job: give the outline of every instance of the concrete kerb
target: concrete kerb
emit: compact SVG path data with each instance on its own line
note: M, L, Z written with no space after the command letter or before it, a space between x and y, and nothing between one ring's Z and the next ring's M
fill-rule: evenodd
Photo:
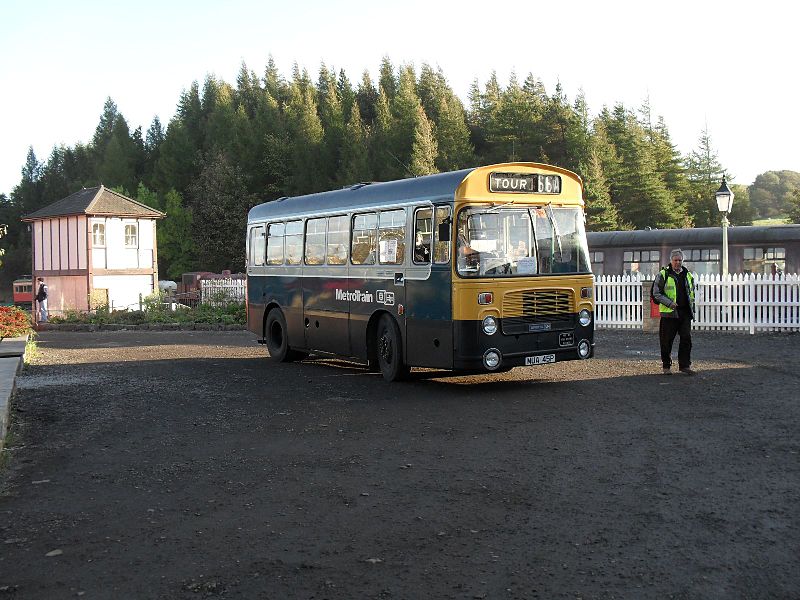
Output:
M41 323L36 326L36 331L59 331L82 332L113 331L134 331L138 330L151 331L184 331L189 330L218 331L229 331L244 330L246 326L237 324L205 323L155 323L133 324L110 324L50 323Z
M5 438L9 422L10 400L14 390L16 377L22 365L27 342L27 336L3 339L0 343L0 451L4 446Z

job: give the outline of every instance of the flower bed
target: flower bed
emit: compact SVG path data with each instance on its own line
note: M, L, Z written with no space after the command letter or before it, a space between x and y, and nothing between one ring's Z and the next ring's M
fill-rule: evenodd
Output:
M30 315L24 311L16 307L0 306L0 339L28 335L31 331L31 324Z

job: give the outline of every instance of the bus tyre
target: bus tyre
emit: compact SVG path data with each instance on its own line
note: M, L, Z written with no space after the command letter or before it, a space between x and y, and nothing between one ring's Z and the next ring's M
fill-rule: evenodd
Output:
M378 322L376 342L378 365L385 380L390 382L404 379L409 372L409 367L404 364L402 356L402 342L399 330L393 318L385 313Z
M271 359L276 362L289 362L297 358L296 353L289 349L286 321L284 316L279 309L273 309L268 314L265 326L265 333L266 343Z

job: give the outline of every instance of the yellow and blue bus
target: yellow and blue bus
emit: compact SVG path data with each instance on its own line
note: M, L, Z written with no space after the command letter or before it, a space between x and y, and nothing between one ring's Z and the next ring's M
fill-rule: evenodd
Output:
M274 200L250 209L247 227L247 327L267 346L271 359L281 362L302 359L311 353L347 357L362 362L389 381L402 379L412 367L489 372L506 371L512 367L590 358L594 353L593 282L587 245L582 180L569 170L541 164L520 162L493 165L390 182L361 184L339 190Z

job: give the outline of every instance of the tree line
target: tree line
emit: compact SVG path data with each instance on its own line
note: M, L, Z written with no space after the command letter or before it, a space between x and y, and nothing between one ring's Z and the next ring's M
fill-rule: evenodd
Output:
M201 87L196 81L179 97L176 114L165 127L157 116L147 130L132 130L112 99L107 100L90 143L56 147L42 163L30 149L19 182L9 197L0 196L0 222L10 226L2 245L6 248L6 275L30 271L30 237L19 218L79 190L102 183L169 215L158 223L159 275L173 279L190 270L243 269L246 211L262 201L342 187L356 182L390 180L506 161L531 161L555 164L577 172L584 179L589 231L719 225L714 193L727 171L720 163L707 131L700 132L697 149L684 157L676 149L663 118L652 115L647 101L635 110L618 103L591 118L584 93L570 101L559 84L551 92L531 73L521 82L513 73L503 86L494 72L482 86L477 80L471 85L467 106L457 97L442 71L423 64L418 72L412 65L394 66L388 57L381 61L377 82L365 71L357 83L323 64L315 81L296 65L288 79L281 75L271 57L260 76L243 64L233 85L209 75ZM754 219L746 186L734 186L735 200L732 222L747 225Z

